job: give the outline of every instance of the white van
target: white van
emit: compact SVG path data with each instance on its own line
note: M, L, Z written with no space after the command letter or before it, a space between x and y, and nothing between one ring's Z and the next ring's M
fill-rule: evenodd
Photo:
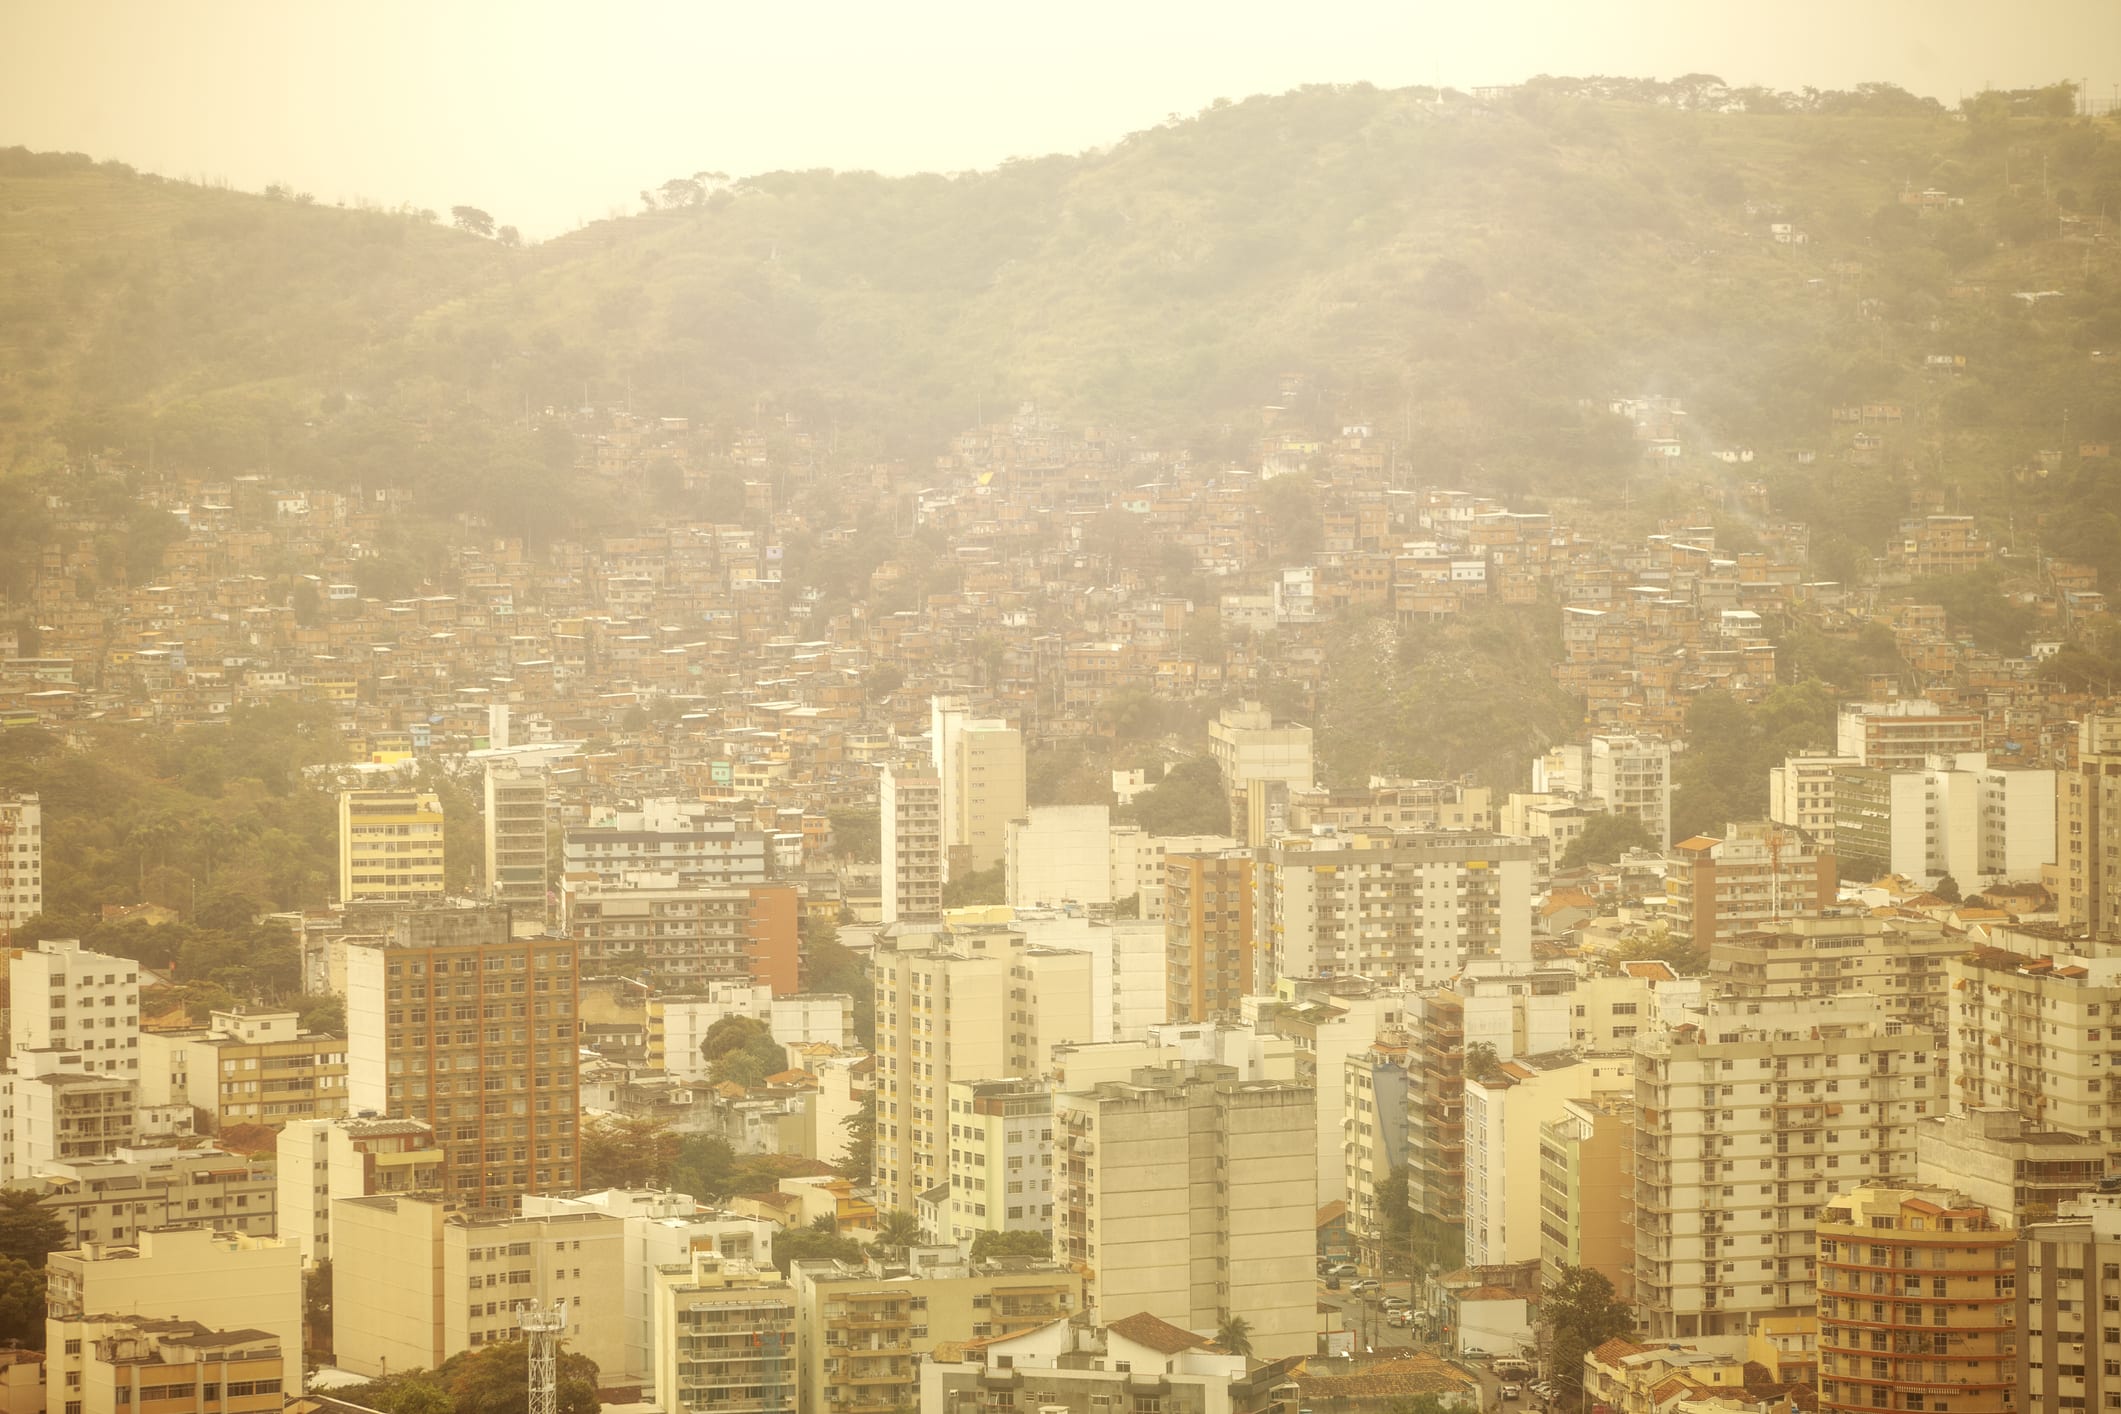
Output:
M1528 1376L1533 1373L1533 1367L1529 1361L1519 1357L1505 1357L1496 1359L1491 1367L1497 1376L1505 1379L1520 1376Z

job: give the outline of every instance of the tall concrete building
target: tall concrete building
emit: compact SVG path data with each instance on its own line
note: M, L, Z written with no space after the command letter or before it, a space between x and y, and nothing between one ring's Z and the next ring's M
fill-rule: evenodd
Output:
M1186 1329L1213 1330L1226 1315L1247 1321L1254 1356L1270 1360L1316 1352L1314 1093L1306 1086L1239 1080L1229 1066L1137 1071L1133 1078L1060 1094L1055 1099L1056 1254L1090 1275L1090 1299L1104 1320L1113 1312L1145 1312Z
M445 893L443 811L437 794L413 789L342 790L338 798L339 902L349 904L369 900L410 901L439 900Z
M1635 1299L1640 1321L1652 1341L1740 1335L1758 1318L1806 1314L1814 1303L1812 1233L1820 1211L1847 1183L1909 1182L1915 1173L1915 1125L1920 1116L1944 1104L1941 1036L1883 1018L1872 999L1851 994L1832 1001L1716 1001L1689 1023L1636 1042Z
M1582 1057L1564 1050L1502 1061L1485 1075L1466 1075L1464 1114L1465 1168L1465 1259L1468 1267L1499 1266L1539 1260L1542 1252L1540 1163L1542 1128L1563 1116L1569 1103L1633 1091L1632 1062L1615 1055Z
M2058 791L2057 858L2059 883L2058 922L2066 929L2098 939L2121 935L2121 714L2089 717L2080 724L2075 763L2061 774Z
M1259 981L1252 910L1254 902L1254 858L1251 850L1234 848L1200 852L1168 853L1165 858L1166 1017L1172 1021L1211 1021L1237 1017L1242 998L1253 991Z
M1835 851L1836 801L1836 780L1838 771L1863 765L1856 756L1816 751L1790 756L1769 771L1769 820L1807 832L1823 850Z
M1276 841L1261 852L1255 875L1254 934L1270 977L1360 976L1394 987L1438 985L1474 961L1530 962L1532 890L1537 850L1532 843L1481 832L1406 833L1381 829Z
M653 1384L660 1406L673 1412L711 1408L719 1414L784 1414L800 1405L794 1287L770 1266L696 1250L657 1271L653 1320L655 1330Z
M1898 1019L1944 1031L1953 999L1945 964L1966 951L1965 935L1947 930L1941 922L1918 915L1884 917L1855 907L1834 907L1812 917L1779 919L1717 940L1709 948L1710 971L1724 994L1737 997L1830 997L1851 991L1874 995L1888 1013Z
M275 1158L277 1234L298 1248L306 1267L331 1259L331 1205L341 1199L369 1196L438 1196L442 1190L446 1156L436 1144L431 1126L418 1120L345 1117L291 1121L279 1131Z
M1285 812L1287 796L1315 789L1312 728L1296 723L1276 723L1270 710L1250 700L1234 708L1225 708L1209 726L1210 754L1218 767L1225 792L1232 800L1232 830L1244 844L1264 844L1274 833L1254 806L1268 797L1254 788L1276 786Z
M940 917L944 870L943 825L944 807L939 777L930 769L904 765L887 766L881 773L879 791L882 881L882 923L931 921Z
M1836 902L1838 881L1835 860L1800 831L1766 821L1728 824L1721 838L1697 836L1676 843L1667 859L1666 890L1672 932L1706 951L1718 940L1824 910Z
M43 911L42 878L43 838L40 801L37 794L0 792L0 943L4 943L15 928Z
M1094 991L1089 953L1027 946L1021 933L1004 922L954 922L946 930L897 941L886 935L873 960L876 1034L874 1176L878 1207L916 1213L923 1195L947 1185L953 1137L962 1133L964 1118L950 1112L953 1083L1039 1077L1050 1074L1056 1047L1095 1038L1097 1010L1107 1002Z
M1634 1111L1632 1094L1606 1092L1581 1100L1564 1101L1558 1116L1541 1124L1539 1172L1539 1250L1542 1281L1555 1281L1566 1267L1586 1267L1607 1277L1622 1301L1631 1301L1634 1287Z
M1100 805L1030 807L1025 817L1008 823L1005 878L1007 903L1017 907L1053 906L1063 904L1108 905L1115 901L1113 846L1109 807Z
M1917 1123L1917 1180L1921 1185L1952 1188L2014 1226L2051 1218L2065 1205L2102 1182L2107 1170L2106 1146L2082 1135L2039 1127L2011 1108L1983 1106L1960 1112L1926 1116Z
M1343 1058L1341 1153L1350 1236L1361 1245L1366 1260L1374 1265L1381 1261L1387 1217L1382 1201L1388 1179L1408 1162L1409 1048L1403 1029Z
M1984 751L1985 722L1978 712L1944 712L1936 703L1923 699L1901 699L1878 703L1855 703L1844 705L1837 714L1835 754L1852 758L1858 765L1885 771L1920 770L1931 756Z
M954 1081L949 1087L952 1141L948 1157L948 1200L937 1209L943 1216L942 1230L931 1235L940 1241L970 1242L980 1231L1050 1231L1054 1209L1052 1088L1040 1078Z
M664 993L697 993L732 984L768 985L777 996L799 990L799 899L794 885L764 883L722 887L681 883L674 872L629 872L617 883L570 879L562 887L565 933L579 942L584 975L633 977Z
M1963 1195L1946 1189L1864 1184L1837 1193L1822 1208L1816 1225L1820 1364L1819 1408L1832 1414L1870 1414L1879 1409L1909 1409L1909 1396L1922 1396L1956 1414L2001 1414L2023 1408L2012 1400L2016 1349L2014 1274L2018 1233Z
M420 909L399 917L390 936L348 947L349 1110L426 1121L446 1156L444 1191L454 1200L483 1207L506 1207L517 1193L573 1190L579 1186L576 944L562 939L514 939L506 907Z
M510 907L513 918L543 920L550 914L548 815L549 772L541 765L509 757L489 759L484 770L484 807L485 885L489 897Z
M1648 736L1592 735L1587 757L1587 794L1604 802L1609 813L1638 820L1659 850L1671 845L1672 753L1671 743Z
M1950 1046L1951 1098L1955 1108L2003 1107L2016 1111L2042 1128L2080 1134L2103 1143L2110 1154L2121 1158L2121 1112L2112 1109L2109 1091L2116 1021L2121 1019L2121 959L2061 956L2034 959L1983 947L1945 963L1955 1004Z
M141 1103L148 1106L189 1104L202 1128L213 1133L230 1124L278 1124L344 1115L347 1101L347 1043L343 1036L301 1031L296 1012L239 1007L211 1012L208 1027L142 1034Z
M675 874L680 885L694 887L740 887L764 882L772 875L772 843L766 831L744 827L706 803L650 798L634 810L596 810L587 824L568 828L563 836L563 870L570 879L593 874L599 883L618 884L629 874L645 871Z
M946 877L961 872L982 872L1004 864L1009 824L1027 814L1024 743L1020 731L997 720L970 721L955 737L951 792L944 797Z
M1981 753L1967 753L1951 758L1935 757L1921 770L1889 772L1860 767L1845 768L1836 775L1835 855L1843 877L1864 881L1893 873L1928 888L1948 875L1967 893L2004 881L2036 882L2046 867L2056 862L2056 774L2049 770L1991 768Z
M9 966L11 1005L9 1039L14 1068L21 1069L26 1051L78 1052L83 1073L140 1079L138 965L131 959L85 951L76 939L45 939L13 956Z
M2015 1336L2016 1357L2007 1370L2014 1414L2078 1414L2115 1407L2106 1397L2121 1389L2121 1322L2114 1317L2121 1304L2121 1194L2104 1185L2065 1204L2057 1216L2022 1226L2015 1256L2015 1298L2004 1340Z

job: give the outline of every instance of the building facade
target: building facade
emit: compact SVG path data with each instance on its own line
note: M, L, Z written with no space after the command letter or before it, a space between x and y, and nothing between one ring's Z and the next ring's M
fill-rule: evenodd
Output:
M942 823L943 805L940 781L932 770L903 765L887 767L880 776L879 801L882 872L882 923L931 921L940 917L944 859Z
M509 757L488 759L484 773L484 804L485 884L489 897L510 907L515 917L544 919L550 911L548 813L549 773L543 766Z
M2075 763L2062 773L2058 788L2057 853L2059 888L2057 903L2058 922L2066 929L2093 937L2121 935L2121 715L2090 716L2080 724Z

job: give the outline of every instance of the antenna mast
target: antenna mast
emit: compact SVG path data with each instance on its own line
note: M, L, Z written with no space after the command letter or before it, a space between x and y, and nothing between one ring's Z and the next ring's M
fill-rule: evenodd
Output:
M528 1349L528 1414L557 1414L557 1391L556 1360L559 1335L564 1330L566 1321L566 1302L563 1297L548 1311L526 1304L518 1307L516 1313L518 1325L524 1334Z

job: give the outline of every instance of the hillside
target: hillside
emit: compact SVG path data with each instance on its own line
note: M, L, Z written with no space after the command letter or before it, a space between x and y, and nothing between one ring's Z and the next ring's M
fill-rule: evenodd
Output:
M2121 341L2121 282L2105 221L2121 214L2121 132L2033 93L1953 116L1889 90L1793 112L1718 112L1666 87L1546 79L1488 100L1416 90L1316 89L1222 106L1093 152L948 177L778 172L698 192L694 200L519 251L420 219L186 186L75 158L0 155L0 459L18 471L105 449L168 466L305 473L321 481L412 480L466 500L564 474L525 423L525 410L628 395L642 408L735 424L769 405L833 429L843 455L925 455L987 408L1031 397L1069 417L1211 452L1236 452L1283 371L1310 374L1306 417L1373 419L1403 438L1413 473L1525 495L1612 487L1637 453L1606 399L1655 392L1684 400L1689 455L1749 447L1783 510L1825 523L1846 469L1796 467L1786 453L1845 441L1833 407L1892 401L1906 414L1850 506L1872 544L1908 498L2038 515L2060 504L2121 505L2121 490L2075 448L2121 436Z

